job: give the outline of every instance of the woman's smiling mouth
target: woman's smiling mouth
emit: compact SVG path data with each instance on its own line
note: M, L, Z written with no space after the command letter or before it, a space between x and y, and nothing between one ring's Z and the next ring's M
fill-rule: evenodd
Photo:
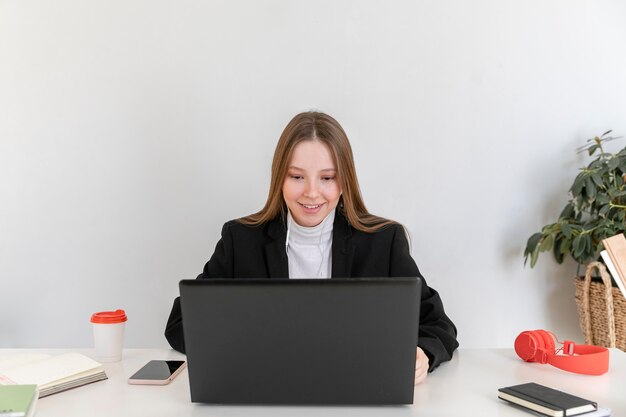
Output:
M299 204L306 209L311 210L315 210L321 207L324 203L313 205L306 204L300 203Z

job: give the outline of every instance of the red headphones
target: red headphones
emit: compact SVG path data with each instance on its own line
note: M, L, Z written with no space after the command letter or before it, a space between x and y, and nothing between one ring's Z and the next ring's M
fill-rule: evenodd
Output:
M555 349L555 341L559 343L557 338L550 332L543 330L522 331L515 340L515 350L518 356L525 361L530 362L538 362L544 364L548 363L563 370L576 373L592 375L600 375L608 372L609 360L609 350L603 347L587 345L577 345L573 342L569 341L565 341L562 348ZM559 351L564 354L558 355Z

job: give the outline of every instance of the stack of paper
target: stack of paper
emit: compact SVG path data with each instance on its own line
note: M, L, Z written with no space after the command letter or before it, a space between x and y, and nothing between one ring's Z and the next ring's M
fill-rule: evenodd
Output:
M86 384L102 380L107 378L101 364L83 355L76 353L68 353L55 356L43 354L22 354L4 357L0 357L0 385L33 384L38 386L40 398L49 395Z

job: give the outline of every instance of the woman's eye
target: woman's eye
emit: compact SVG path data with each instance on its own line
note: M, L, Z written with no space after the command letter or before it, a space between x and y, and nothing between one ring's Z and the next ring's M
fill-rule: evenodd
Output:
M291 178L295 180L299 180L303 178L302 176L298 175L290 175Z
M322 180L325 181L330 181L334 180L334 177L330 176L325 176L327 177L322 177Z

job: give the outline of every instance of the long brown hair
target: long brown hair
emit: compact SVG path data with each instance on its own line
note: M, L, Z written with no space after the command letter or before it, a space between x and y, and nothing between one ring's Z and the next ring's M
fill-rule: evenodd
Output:
M370 214L367 210L363 201L356 173L352 150L346 133L337 121L329 115L319 112L310 111L298 114L288 123L281 135L275 150L272 165L270 186L267 200L262 210L237 220L241 223L254 226L263 224L280 215L285 219L287 210L282 191L283 184L288 172L288 166L295 148L300 142L308 140L317 140L326 145L330 152L337 170L337 178L342 194L339 201L338 208L339 212L345 216L350 224L358 230L366 232L374 232L396 222Z

